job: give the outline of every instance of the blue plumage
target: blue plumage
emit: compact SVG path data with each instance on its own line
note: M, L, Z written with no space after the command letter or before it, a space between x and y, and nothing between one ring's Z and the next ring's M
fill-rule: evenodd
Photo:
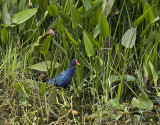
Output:
M64 87L64 88L68 86L72 79L72 77L75 71L75 65L78 64L79 64L77 60L75 59L73 59L70 64L70 67L65 71L60 72L59 74L54 77L50 79L48 83L51 84L53 84L57 86L58 87Z

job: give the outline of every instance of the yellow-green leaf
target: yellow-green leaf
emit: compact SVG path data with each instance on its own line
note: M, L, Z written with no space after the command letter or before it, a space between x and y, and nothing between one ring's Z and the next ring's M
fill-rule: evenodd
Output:
M136 29L134 28L130 28L132 29L127 30L123 36L122 38L122 42L121 42L123 46L125 46L127 48L133 48L134 44L135 46L136 36Z
M12 23L16 24L20 24L24 22L30 18L37 12L37 8L34 8L30 9L24 10L14 15L11 20L12 20Z
M57 17L58 15L58 7L55 5L49 5L47 8L49 15L54 16L52 17Z
M10 15L8 11L7 4L5 2L2 7L2 19L6 25L10 25L11 23L11 19Z
M88 57L93 56L94 55L94 51L93 46L90 40L85 31L83 31L83 36L85 47L86 52Z
M74 5L72 5L71 8L71 15L72 27L73 29L77 27L78 25L82 26L83 24L82 20L81 15L77 9L76 9Z
M137 97L139 98L133 97L132 100L132 105L140 109L144 109L151 110L153 109L153 103L150 99L142 97Z
M40 48L40 52L45 55L47 54L49 47L52 37L52 34L49 35L44 39L42 44Z
M158 94L158 84L157 86L158 75L155 70L154 67L150 61L149 62L149 66L150 66L153 77L154 85L157 92Z
M74 46L78 46L79 45L78 42L76 42L72 36L67 30L68 29L64 29L66 28L62 25L62 26L66 33L71 42Z
M148 14L148 12L149 12L151 7L149 8L137 19L134 23L135 26L137 26L141 23L144 18L145 18L146 14Z
M1 39L2 43L7 44L8 42L8 33L6 28L4 26L1 30Z
M148 8L149 10L149 12L145 15L145 19L148 25L149 24L153 21L154 18L153 13L153 12L149 4L146 2L144 7L143 12L144 14L147 10Z
M100 13L98 23L99 28L101 36L104 37L109 37L110 34L109 25L107 20L103 13Z
M31 65L27 68L32 69L34 69L35 70L47 72L48 70L49 68L50 70L51 62L52 61L43 61L45 62L36 63L38 64ZM57 68L61 65L60 64L56 62L55 67L56 68Z

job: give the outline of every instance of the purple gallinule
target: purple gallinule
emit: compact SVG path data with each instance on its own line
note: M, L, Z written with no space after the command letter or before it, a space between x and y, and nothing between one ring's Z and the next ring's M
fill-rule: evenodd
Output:
M48 83L51 84L53 84L57 86L57 87L61 87L66 88L68 86L72 79L72 77L76 69L75 66L77 63L79 65L78 61L75 59L73 59L70 64L70 67L65 71L60 72L59 74L51 78Z

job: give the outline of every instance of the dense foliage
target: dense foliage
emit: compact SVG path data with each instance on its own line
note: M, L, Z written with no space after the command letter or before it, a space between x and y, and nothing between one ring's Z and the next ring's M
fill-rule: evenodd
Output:
M159 44L160 38L160 18L160 1L156 0L77 0L1 0L0 3L0 86L0 123L7 124L116 124L114 123L125 124L134 123L138 124L147 123L154 124L159 124L160 101L159 84L160 66L159 62L160 58ZM68 68L72 59L77 59L81 66L76 66L76 71L70 85L67 89L59 88L52 86L46 85L46 81L53 76Z

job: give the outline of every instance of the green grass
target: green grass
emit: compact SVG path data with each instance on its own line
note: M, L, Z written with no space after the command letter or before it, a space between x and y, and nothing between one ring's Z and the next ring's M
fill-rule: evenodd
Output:
M72 0L50 1L46 0L39 2L31 0L32 4L25 0L5 2L5 0L0 2L0 28L1 32L0 47L0 123L5 124L97 124L158 124L160 116L159 76L160 65L159 64L159 39L159 20L160 2L155 0L149 1L148 4L146 0L134 1L125 1L121 2L117 1L113 1L109 4L99 0L86 0L76 1ZM54 86L46 86L46 81L53 76L69 67L70 62L73 58L77 59L81 66L76 66L76 71L70 85L67 89L57 88ZM47 34L48 29L52 29L52 33ZM134 35L136 38L134 41Z

